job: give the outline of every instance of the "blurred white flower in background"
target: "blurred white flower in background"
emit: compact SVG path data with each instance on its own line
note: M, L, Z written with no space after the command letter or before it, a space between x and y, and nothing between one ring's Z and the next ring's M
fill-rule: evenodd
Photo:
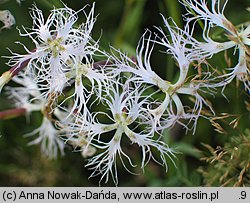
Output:
M51 159L56 159L58 155L58 149L60 154L64 156L64 141L60 137L59 130L55 126L56 123L52 116L56 116L58 120L63 119L62 114L58 113L59 109L50 112L48 112L50 107L46 106L46 101L43 97L38 99L38 97L41 93L37 85L34 81L31 76L28 76L23 74L17 76L12 79L21 86L19 87L6 87L7 91L8 89L9 96L12 100L17 108L22 108L26 110L27 117L31 113L36 111L40 111L43 116L42 121L40 126L32 132L25 135L26 137L39 135L33 141L29 142L29 145L40 144L42 154ZM29 117L26 118L29 120Z
M63 8L57 9L53 9L47 19L45 21L42 11L35 6L32 8L30 13L33 20L33 26L30 30L23 27L24 33L19 32L21 36L29 37L35 45L35 49L31 51L28 50L24 44L23 46L28 54L22 55L15 53L10 58L9 65L16 65L28 60L29 62L25 71L27 73L31 73L35 75L34 79L41 87L44 97L48 98L52 95L61 95L64 88L69 85L72 78L76 76L76 70L79 66L74 65L82 62L87 65L92 64L92 56L98 48L98 43L93 40L90 35L95 21L94 14L94 3L88 15L85 13L84 8L76 12L66 6ZM75 26L79 13L83 13L86 18L86 22L79 25L80 26Z
M99 112L93 113L91 120L85 120L85 117L77 117L75 121L68 123L69 128L63 136L69 136L65 139L70 143L78 143L80 149L84 155L95 152L94 148L101 152L89 159L89 162L86 166L93 170L91 177L99 175L101 176L101 181L103 178L107 182L110 176L116 184L118 183L117 166L118 159L122 162L123 166L129 171L129 167L124 163L128 162L129 166L136 167L132 162L133 157L127 153L124 149L128 148L131 144L137 144L141 149L141 168L144 168L147 163L151 159L167 167L166 156L170 158L174 157L174 150L168 147L161 139L161 135L157 136L154 132L153 122L151 114L147 110L147 98L141 95L145 90L143 87L135 86L127 84L124 85L117 83L113 86L110 86L108 94L103 99L105 104L110 111L110 113ZM156 158L152 151L154 149L160 153L161 161ZM133 79L129 77L128 81L132 81ZM106 118L103 120L103 115ZM110 135L106 136L108 132Z
M10 29L15 23L15 19L14 17L9 10L0 10L0 21L4 24L0 29L0 33L1 31L1 30L6 29Z
M1 30L5 29L9 29L16 23L15 18L9 10L0 10L0 21L4 24L0 29L0 33L1 31ZM9 0L0 0L0 4L2 4L8 1ZM23 0L16 0L16 1L20 6L21 2L21 1L25 1Z
M36 138L32 141L27 144L30 145L35 145L39 144L40 146L42 155L43 155L51 159L56 159L58 156L58 150L60 154L60 155L64 155L64 146L65 146L64 142L60 137L59 131L54 125L52 121L50 120L45 116L44 116L41 124L39 128L36 129L30 133L26 134L25 137L36 136L38 133L38 137Z

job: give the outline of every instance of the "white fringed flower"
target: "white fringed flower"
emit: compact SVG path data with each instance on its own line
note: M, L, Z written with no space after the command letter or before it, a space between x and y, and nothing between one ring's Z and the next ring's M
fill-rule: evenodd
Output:
M192 121L194 121L194 132L197 120L200 116L203 105L201 104L206 104L205 100L198 94L199 88L203 87L205 86L197 85L191 89L192 83L187 79L190 64L198 58L196 54L194 54L192 48L193 44L197 42L192 36L188 26L186 26L184 30L180 29L172 20L173 27L164 17L164 22L168 31L167 35L161 28L158 28L161 34L154 39L152 39L150 31L145 32L137 48L137 60L135 63L125 55L120 53L120 59L114 58L113 60L116 67L122 72L132 73L136 76L134 82L142 83L156 86L164 95L164 99L161 101L151 101L147 107L148 112L154 117L154 129L164 129L167 125L167 128L172 127L177 123L182 122L181 120L186 120L188 124ZM176 62L180 72L178 80L174 83L164 80L155 73L151 68L150 59L152 51L154 47L151 43L156 43L162 45L168 54L172 55ZM198 107L190 113L185 112L184 108L185 104L183 104L180 97L183 92L178 90L185 86L187 90L188 85L189 90L187 94L198 99L197 102L200 101ZM182 126L188 129L187 125L183 121ZM147 33L149 33L149 38L145 38ZM193 108L190 106L189 110Z
M25 74L21 74L11 79L18 84L22 86L18 87L11 87L9 86L5 88L8 90L9 98L13 100L17 108L24 108L28 114L34 111L41 111L43 108L45 104L45 100L40 98L41 93L37 85L32 78L32 76L24 75Z
M98 48L98 43L91 38L91 32L95 21L94 14L94 4L92 7L88 15L87 15L83 9L77 12L69 8L65 4L65 8L53 9L47 19L45 21L42 11L35 6L32 9L30 13L33 20L33 27L29 30L23 27L25 33L20 33L21 36L29 37L35 45L35 49L31 52L23 45L28 54L25 55L13 54L9 62L10 65L18 64L26 60L30 60L26 69L26 73L32 73L37 76L34 78L41 88L47 98L52 94L61 94L65 86L69 85L69 81L74 74L70 72L75 70L72 66L83 59L87 64L92 60L92 56ZM74 26L78 19L78 14L83 12L86 17L86 22L77 27Z
M61 155L64 155L64 147L65 145L63 141L59 136L59 131L57 130L49 119L45 117L43 117L43 120L41 126L32 132L28 134L25 135L26 137L33 136L37 134L38 134L38 137L29 143L29 145L34 145L38 144L41 146L41 150L42 154L51 159L56 159L58 156L58 150Z
M228 84L235 78L243 82L246 90L250 93L250 80L249 82L250 74L249 58L250 48L250 26L244 27L246 28L241 27L239 31L235 26L223 15L227 0L221 9L221 0L211 0L211 8L205 0L184 0L184 4L189 14L190 14L194 17L187 17L188 24L189 23L194 20L196 21L201 20L204 22L203 34L203 38L205 42L200 42L196 41L193 45L193 54L200 56L200 59L211 58L215 54L229 49L234 48L234 54L238 52L238 63L233 67L228 69L232 71L215 78L215 79L211 81L215 83L210 86L215 87L224 87ZM212 27L218 27L223 28L229 41L223 42L218 42L214 40L210 37L210 32ZM191 13L195 11L195 14Z
M133 167L132 159L122 149L126 142L123 143L123 137L125 136L133 143L137 144L141 149L142 157L141 166L142 168L147 164L150 159L159 160L153 157L152 149L154 148L160 152L160 156L162 160L162 165L167 165L166 156L170 158L174 155L174 151L168 147L165 143L161 142L159 137L157 137L154 133L153 121L151 116L143 106L147 106L147 98L145 98L141 95L145 90L137 86L129 87L128 84L123 85L118 82L113 86L109 86L109 94L103 99L111 113L109 114L99 112L93 113L92 120L87 120L83 117L77 117L77 120L70 124L75 133L69 134L68 142L70 142L76 138L81 139L81 137L88 141L88 145L84 145L87 147L91 146L103 151L88 160L90 161L86 166L94 170L91 177L101 175L101 180L105 179L106 183L111 175L112 178L116 185L118 181L117 172L117 159L120 159L125 168L129 170L125 164L127 162ZM105 122L97 121L99 116L101 120L102 115L106 117ZM111 134L114 133L112 139L107 133ZM143 129L139 127L143 125ZM124 157L127 161L123 161Z

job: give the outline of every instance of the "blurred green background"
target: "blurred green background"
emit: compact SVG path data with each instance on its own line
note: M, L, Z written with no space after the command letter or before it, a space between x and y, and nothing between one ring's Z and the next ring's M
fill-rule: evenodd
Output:
M223 166L213 167L211 163L199 159L210 153L202 143L213 147L226 145L233 136L238 137L244 133L246 128L249 128L249 113L246 109L244 101L250 101L249 97L243 90L243 86L234 83L224 92L228 96L229 102L219 94L214 98L209 98L218 115L225 112L242 115L237 130L231 127L228 120L222 120L221 125L227 132L223 134L216 132L209 121L201 118L198 122L198 127L194 136L191 132L187 134L178 126L169 131L165 131L166 142L171 146L176 147L181 152L176 160L177 169L170 162L168 173L160 166L151 161L147 166L144 172L136 169L137 176L129 174L122 166L118 168L119 173L119 186L198 186L209 185L218 186L224 184L220 181L209 183L206 173L224 174ZM66 148L66 155L56 160L49 160L41 155L39 146L27 146L28 140L22 136L38 127L41 120L39 114L32 114L29 119L22 117L4 121L0 120L0 186L98 186L99 177L87 179L91 172L83 166L87 163L79 153L73 153L71 147ZM167 17L172 17L179 26L183 25L182 17L183 9L177 0L79 0L63 0L63 2L73 9L78 10L87 4L96 3L95 13L98 15L93 32L93 38L97 39L101 36L100 44L102 49L109 50L109 45L113 46L127 52L133 57L137 43L146 28L156 32L155 26L164 26L160 13ZM0 5L0 10L10 10L15 17L17 24L10 29L0 32L0 56L6 56L10 55L6 47L17 53L24 53L22 47L14 43L21 40L30 50L34 48L33 44L28 39L19 37L18 32L15 26L31 27L32 23L29 13L29 9L34 2L47 16L52 6L59 7L63 5L60 0L23 0L20 6L15 0L11 0ZM173 80L178 71L173 60L160 51L155 50L151 60L156 72L164 78ZM250 5L250 0L230 0L225 11L226 16L236 25L250 20L250 12L245 11ZM0 110L11 108L11 102L7 100L5 94L0 94ZM215 58L216 67L222 67L226 65L223 54ZM0 75L9 68L5 64L8 60L0 57ZM246 153L242 159L249 160L250 154ZM102 186L113 186L112 181ZM196 36L202 33L197 30ZM232 58L233 65L236 59ZM230 148L236 147L229 144ZM241 171L237 169L236 174Z

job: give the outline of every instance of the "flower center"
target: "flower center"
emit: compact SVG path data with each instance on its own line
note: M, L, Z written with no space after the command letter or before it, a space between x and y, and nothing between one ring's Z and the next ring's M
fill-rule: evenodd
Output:
M55 59L60 53L61 52L62 52L66 50L64 46L62 45L63 39L64 38L59 37L61 38L51 39L51 38L47 40L49 47L49 48L52 53L52 55Z

